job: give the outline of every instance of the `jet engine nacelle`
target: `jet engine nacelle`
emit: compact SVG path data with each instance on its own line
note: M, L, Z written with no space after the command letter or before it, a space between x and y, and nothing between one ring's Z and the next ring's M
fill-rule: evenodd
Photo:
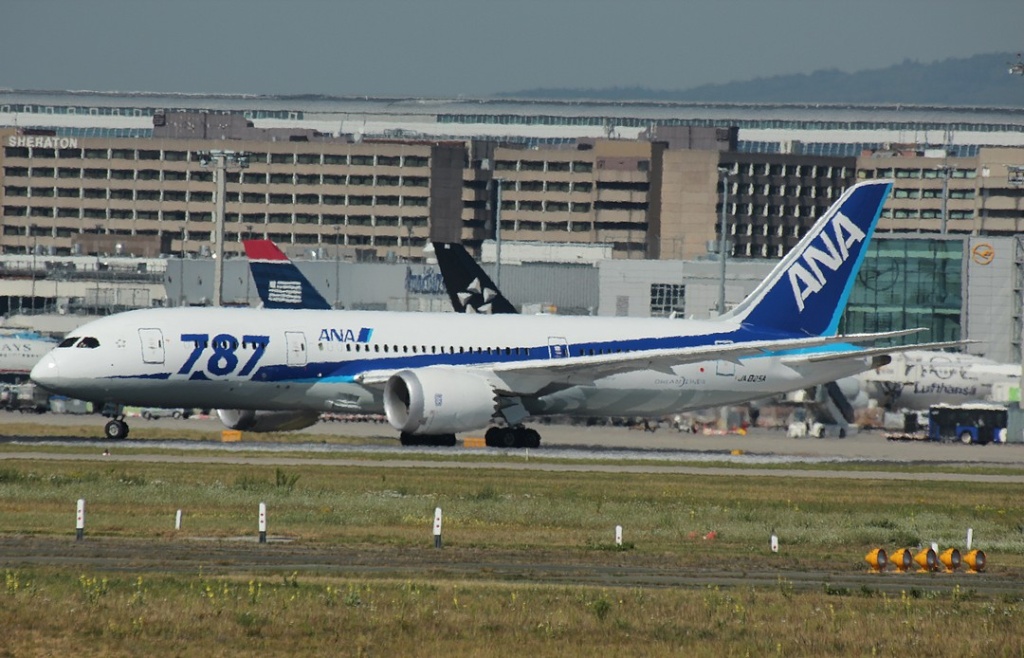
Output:
M387 419L394 428L406 433L432 435L454 433L482 428L488 424L498 408L493 388L485 379L472 373L446 368L424 368L412 370L404 370L392 375L385 385L383 400Z
M319 418L319 413L314 411L278 411L218 409L216 413L223 424L230 429L255 432L291 431L306 428L316 423Z

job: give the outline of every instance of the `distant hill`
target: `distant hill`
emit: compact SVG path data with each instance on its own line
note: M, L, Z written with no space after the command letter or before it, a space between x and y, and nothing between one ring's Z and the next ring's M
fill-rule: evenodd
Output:
M805 74L776 76L724 84L711 84L678 91L660 90L637 87L618 87L599 89L531 89L501 95L507 97L546 99L643 100L708 102L893 104L1024 107L1024 76L1009 74L1007 62L1017 62L1017 54L995 53L925 64L908 60L890 67L846 74L834 69Z

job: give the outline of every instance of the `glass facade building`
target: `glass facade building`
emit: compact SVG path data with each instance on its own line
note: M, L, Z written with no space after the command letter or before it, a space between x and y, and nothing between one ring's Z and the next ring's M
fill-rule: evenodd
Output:
M892 238L876 236L869 248L861 270L853 287L846 312L840 326L840 333L882 332L920 327L928 329L927 333L907 336L896 341L902 344L921 342L960 340L962 335L961 320L964 242L960 239L929 239L923 236L911 238Z

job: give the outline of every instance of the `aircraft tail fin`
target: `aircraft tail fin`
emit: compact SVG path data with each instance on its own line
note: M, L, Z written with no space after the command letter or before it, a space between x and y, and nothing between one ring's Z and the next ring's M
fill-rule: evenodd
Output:
M244 240L243 243L259 296L265 308L313 309L322 310L330 309L331 306L272 240Z
M497 288L493 282L467 251L462 244L433 242L435 253L446 289L456 312L465 313L514 314L518 311Z
M723 316L766 331L790 334L821 336L835 335L845 307L892 184L889 180L868 180L850 187L824 214L760 285L735 308Z

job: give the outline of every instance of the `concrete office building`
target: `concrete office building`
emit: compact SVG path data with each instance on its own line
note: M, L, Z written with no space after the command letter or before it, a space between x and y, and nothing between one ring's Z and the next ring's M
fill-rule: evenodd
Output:
M215 232L213 170L202 165L200 153L220 148L246 154L247 168L226 171L225 251L230 255L241 252L240 239L257 236L316 249L325 246L355 260L383 260L401 255L418 258L428 239L458 240L461 232L462 180L466 159L464 144L440 142L352 142L349 138L312 135L247 135L227 140L195 137L113 138L77 138L36 135L0 129L3 233L0 248L5 253L85 254L93 253L145 255L210 253ZM183 115L180 120L211 121L211 115Z
M239 114L259 128L305 129L333 135L350 134L367 138L453 140L478 139L542 147L600 138L635 139L653 126L688 128L737 128L737 150L742 152L856 157L863 150L895 143L944 146L957 155L973 155L979 146L1024 146L1024 108L1007 108L799 103L697 103L662 101L538 100L527 99L469 98L281 96L206 95L142 92L124 93L0 90L0 125L58 129L60 136L152 137L152 116L171 111Z

